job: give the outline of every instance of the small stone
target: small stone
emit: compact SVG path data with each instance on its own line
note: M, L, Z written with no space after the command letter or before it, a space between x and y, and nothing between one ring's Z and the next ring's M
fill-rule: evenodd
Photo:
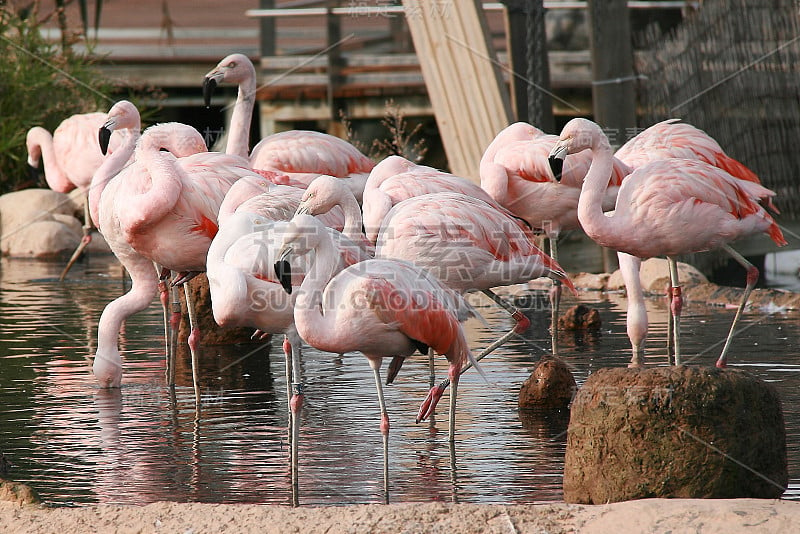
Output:
M568 406L575 394L577 387L574 377L565 362L559 358L548 355L544 355L537 364L528 379L522 384L519 395L518 405L520 409L539 408L543 407L556 409Z
M559 330L583 330L596 331L601 328L601 321L599 313L597 309L588 307L582 304L578 304L567 310L558 320L558 326Z
M41 502L39 496L31 487L25 484L0 478L0 501L11 502L22 504L37 504Z

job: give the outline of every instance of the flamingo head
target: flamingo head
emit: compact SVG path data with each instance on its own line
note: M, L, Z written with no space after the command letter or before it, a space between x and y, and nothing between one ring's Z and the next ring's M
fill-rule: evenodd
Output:
M205 75L203 85L203 94L206 107L210 107L210 101L214 91L218 85L224 82L237 84L248 79L255 79L255 70L252 63L248 57L243 54L237 54L228 55L218 63L217 66ZM255 95L250 95L251 99Z
M608 145L608 139L597 124L587 119L576 118L569 121L563 128L558 140L549 153L548 160L556 181L560 181L562 173L564 160L568 155L578 153L584 150L597 148L598 144L604 142Z
M113 352L109 354L104 354L96 353L93 365L93 372L101 388L119 388L121 383L122 373L122 361L118 352Z
M135 105L126 100L121 100L112 106L107 115L107 119L99 131L99 141L102 153L106 155L110 139L113 131L127 129L132 131L136 134L140 134L141 122L140 115Z

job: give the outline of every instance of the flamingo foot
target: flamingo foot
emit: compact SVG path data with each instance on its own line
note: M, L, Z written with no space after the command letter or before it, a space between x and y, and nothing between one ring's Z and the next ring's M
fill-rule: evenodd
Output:
M416 419L416 423L423 421L433 414L436 406L444 393L445 387L440 384L431 388L426 398L421 405Z

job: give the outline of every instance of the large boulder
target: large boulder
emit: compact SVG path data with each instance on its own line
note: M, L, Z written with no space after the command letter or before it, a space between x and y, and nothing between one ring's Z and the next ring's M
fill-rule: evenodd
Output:
M677 366L639 369L619 368L602 369L591 375L578 392L572 404L567 439L563 485L565 501L569 503L596 504L654 497L692 498L780 498L788 483L786 436L780 400L774 387L740 370Z
M4 256L44 259L68 256L77 248L83 234L83 223L78 217L83 215L84 194L77 190L68 194L59 193L49 189L27 189L10 193L0 196L0 220L3 238L0 244L0 251ZM86 251L93 253L109 253L110 249L98 231L92 233L93 239Z

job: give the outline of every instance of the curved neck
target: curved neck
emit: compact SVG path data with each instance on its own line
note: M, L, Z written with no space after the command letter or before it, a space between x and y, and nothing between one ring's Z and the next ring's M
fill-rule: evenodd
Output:
M232 113L229 128L226 146L226 153L238 155L248 159L249 155L249 133L255 101L256 86L255 77L255 71L253 70L252 76L245 78L240 82L236 101Z
M159 221L168 214L179 200L182 189L181 170L174 155L168 152L161 151L157 148L141 147L137 153L138 161L142 163L143 170L150 179L150 187L142 193L131 197L127 201L127 209L119 211L119 221L127 236L135 233L144 226L148 226ZM144 181L141 176L137 176L133 179Z
M118 348L118 338L122 325L128 317L147 308L152 302L158 291L158 275L152 262L134 251L129 247L125 246L124 250L114 250L115 254L128 271L133 282L129 292L119 297L107 305L103 311L98 326L98 340L94 368L95 375L104 387L118 387L122 374L122 362Z
M351 194L342 195L339 202L344 214L344 225L342 233L351 240L357 243L365 241L366 239L363 229L363 219L361 209L355 197Z
M99 216L100 202L103 192L109 181L115 177L127 164L134 152L139 135L130 129L126 134L122 143L114 152L108 155L100 166L93 175L88 196L90 215L95 227L100 228L100 220Z
M611 146L603 133L599 132L595 136L591 147L592 155L592 162L584 179L578 205L578 218L585 232L594 240L604 246L615 248L609 241L615 234L613 219L604 215L603 208L603 201L611 176L613 164L613 154Z
M294 315L296 328L301 337L313 346L325 351L326 343L335 343L338 336L335 324L335 311L331 310L324 315L322 310L323 296L326 287L335 274L337 260L333 242L329 235L325 235L314 251L315 258L297 293Z
M55 191L65 193L70 191L76 187L66 176L55 154L52 135L46 130L42 128L36 128L32 134L33 141L33 145L39 148L41 161L45 179L48 186ZM39 165L34 165L29 157L29 164L35 167Z

